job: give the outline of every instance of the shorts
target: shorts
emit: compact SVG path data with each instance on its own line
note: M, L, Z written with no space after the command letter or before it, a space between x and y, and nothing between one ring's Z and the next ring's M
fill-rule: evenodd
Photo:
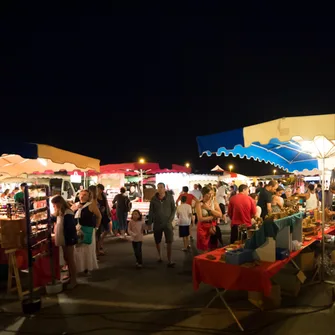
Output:
M179 237L188 237L190 234L190 226L179 226Z
M110 224L110 220L107 215L106 217L105 214L102 218L100 227L98 228L102 231L100 232L110 232L110 227L109 222Z
M171 226L167 226L169 227L163 227L158 229L154 229L154 236L155 242L156 244L160 244L162 240L163 233L164 233L165 241L165 243L172 243L173 241L173 227Z

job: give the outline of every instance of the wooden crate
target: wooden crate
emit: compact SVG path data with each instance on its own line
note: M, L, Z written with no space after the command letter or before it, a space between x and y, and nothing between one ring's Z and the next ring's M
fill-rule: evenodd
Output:
M11 249L15 248L19 249L25 247L26 229L26 219L0 219L0 239L1 247L5 249Z

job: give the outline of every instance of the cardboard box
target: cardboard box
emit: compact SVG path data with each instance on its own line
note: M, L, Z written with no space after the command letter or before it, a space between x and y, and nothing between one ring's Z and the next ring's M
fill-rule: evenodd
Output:
M279 285L273 284L272 287L271 293L269 297L265 297L262 292L255 292L249 291L248 294L248 298L249 302L250 302L257 307L262 310L269 310L279 308L281 305L281 288Z
M315 253L310 248L306 248L294 259L296 263L299 267L301 271L313 271L315 268Z
M298 270L294 268L285 268L271 278L273 282L280 286L281 288L281 293L284 295L290 296L297 297L299 293L301 288L301 284L305 283L306 277L303 272Z

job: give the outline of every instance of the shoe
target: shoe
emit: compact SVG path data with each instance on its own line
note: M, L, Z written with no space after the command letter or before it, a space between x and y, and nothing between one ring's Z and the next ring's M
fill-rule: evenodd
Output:
M161 258L160 257L157 261L158 263L162 263L163 262Z
M170 268L174 268L176 264L173 262L171 262L167 264L167 267Z
M187 249L191 249L191 245L189 245L188 244Z
M142 269L142 264L137 264L136 267L140 269L141 267Z
M184 252L187 252L189 250L186 248L182 248L183 253Z

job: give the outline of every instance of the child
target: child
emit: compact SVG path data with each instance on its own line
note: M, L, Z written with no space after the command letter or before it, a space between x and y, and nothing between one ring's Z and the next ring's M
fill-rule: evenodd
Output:
M111 229L115 236L120 236L119 231L119 226L117 218L116 209L116 204L114 204L111 211L112 225L112 229Z
M177 211L178 222L179 230L179 237L183 237L184 246L183 251L187 251L190 247L189 242L190 230L190 226L192 222L192 209L191 205L187 204L187 197L182 195L181 200L181 205L178 206Z
M129 234L131 238L135 256L136 260L136 267L138 268L142 268L142 248L143 234L144 230L149 230L152 228L145 224L140 211L139 210L135 210L132 212L132 216L130 221L128 225L128 234Z

